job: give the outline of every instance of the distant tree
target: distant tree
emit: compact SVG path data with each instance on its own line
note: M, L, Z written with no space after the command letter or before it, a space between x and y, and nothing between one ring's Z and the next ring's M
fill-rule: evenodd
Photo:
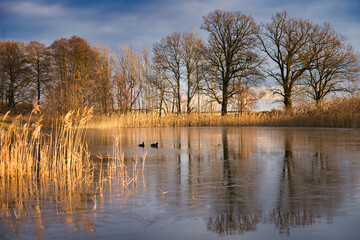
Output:
M31 80L35 87L37 94L37 98L38 104L40 104L40 100L45 87L50 81L52 77L51 75L52 71L51 69L52 65L52 58L50 50L46 46L45 44L40 43L36 41L30 41L26 48L27 48L28 58L32 74L31 75Z
M94 100L95 110L100 113L107 114L111 113L114 109L114 82L113 84L114 76L114 65L115 63L114 54L107 45L100 45L102 46L97 45L95 48L99 55L98 62L98 66L96 70L96 74L94 80L93 96Z
M117 103L122 112L125 112L133 110L137 103L140 102L140 96L142 89L143 80L142 75L142 57L140 53L130 45L123 44L119 45L116 57L115 78L116 93Z
M156 100L155 102L156 95L156 91L153 87L150 81L151 69L151 59L150 57L149 48L145 48L143 51L142 57L141 70L142 91L141 92L141 107L147 110L150 110L156 108Z
M255 50L258 43L256 36L258 29L254 19L250 16L245 15L240 12L236 12L216 10L204 17L204 21L200 29L206 30L210 34L208 44L205 53L205 57L208 62L211 77L207 79L208 94L221 105L221 114L226 116L228 109L229 100L236 94L235 84L237 79L247 77L255 73L254 69L258 69L262 62Z
M51 90L49 91L48 102L49 106L60 112L66 112L72 109L81 108L87 106L92 106L93 86L94 80L98 66L98 52L90 46L90 44L85 40L77 36L74 36L68 39L62 38L54 41L50 47L52 51L54 62L54 80Z
M348 91L346 83L358 80L360 68L358 63L359 55L355 53L351 45L346 44L346 38L342 35L338 34L331 28L330 24L326 23L322 27L316 26L313 36L309 40L307 44L310 55L314 55L314 58L304 59L309 61L306 65L310 66L304 77L304 84L306 88L306 93L319 104L330 92Z
M2 63L0 63L0 112L3 112L4 110L5 105L6 101L6 76L4 67ZM0 55L3 50L3 43L4 42L0 41Z
M260 72L257 76L253 76L249 78L239 78L236 80L234 88L235 88L235 94L233 99L233 103L238 111L241 113L245 112L244 111L253 109L258 101L265 95L265 91L259 89L260 86L263 82L264 81L263 77Z
M30 83L31 69L30 69L26 50L26 46L24 42L14 41L7 41L3 42L0 42L0 61L1 81L1 88L2 101L5 101L6 103L7 110L14 110L17 103L26 101L29 97L28 91L28 87Z
M181 54L181 34L176 32L171 35L161 39L160 41L154 45L154 51L156 51L158 64L160 64L162 69L166 70L168 77L166 79L171 87L177 111L177 115L181 113L181 69L182 65Z
M283 97L283 102L286 110L292 110L292 96L295 84L299 84L301 79L304 75L305 71L309 69L309 65L305 63L311 62L313 58L307 48L307 45L312 36L313 25L310 21L301 19L289 18L287 12L281 12L272 17L272 21L268 23L262 24L262 29L259 35L258 34L261 44L261 49L268 57L271 63L269 67L266 71L267 75L273 78L282 87L282 91L275 92ZM308 59L305 62L304 59Z
M198 35L196 31L189 31L183 33L181 37L181 58L186 71L186 80L185 80L187 88L187 99L186 106L188 115L192 110L191 104L192 100L195 95L199 90L199 85L202 78L199 72L203 57L202 52L203 52L204 44L202 40Z
M159 116L161 116L163 111L167 110L166 96L171 92L169 84L168 77L166 73L166 68L163 66L162 57L159 53L157 48L153 48L153 58L151 70L152 68L152 70L148 77L148 79L151 85L155 88L156 92L156 96L157 107L159 110Z

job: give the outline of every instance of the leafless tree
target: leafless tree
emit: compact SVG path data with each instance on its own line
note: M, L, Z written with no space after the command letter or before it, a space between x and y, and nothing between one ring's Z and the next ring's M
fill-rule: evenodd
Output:
M155 90L151 81L151 60L149 51L148 47L143 50L141 67L142 75L141 73L143 85L141 93L141 107L148 111L156 108L156 99L157 95L156 88Z
M72 109L81 108L85 106L92 106L92 90L98 66L98 52L90 46L90 44L85 40L77 36L74 36L68 39L64 38L55 40L50 47L53 54L54 80L47 96L47 101L48 107L59 112L66 112Z
M114 109L114 105L113 76L115 60L114 57L115 54L110 50L109 46L102 44L95 47L98 52L99 57L98 60L98 66L94 80L93 97L94 98L93 103L96 111L103 114L107 114L111 113Z
M201 38L200 38L195 30L189 31L183 33L181 37L181 57L186 73L186 78L185 80L187 88L187 95L186 93L187 98L186 105L188 115L192 110L191 102L196 93L198 93L199 89L199 85L201 80L201 75L199 71L201 67L200 66L203 57L202 53L204 44Z
M30 41L27 45L28 58L30 65L32 73L31 78L36 90L37 94L37 98L38 104L40 104L40 100L43 92L47 84L51 81L52 77L51 75L52 71L52 56L49 48L47 48L45 44L34 41Z
M171 87L177 110L177 113L180 114L181 112L181 34L176 32L171 35L161 39L160 41L154 45L154 51L156 51L158 64L161 64L161 68L166 70L168 77L167 79Z
M311 62L313 57L309 53L307 50L307 44L312 36L313 25L310 21L301 19L290 18L286 12L281 12L272 17L272 21L268 23L262 24L262 28L259 37L261 44L261 49L268 57L271 63L266 73L275 80L282 87L282 91L274 92L283 96L283 102L287 110L292 110L292 95L294 90L294 86L299 83L305 72L309 67L306 62ZM305 62L304 58L308 60Z
M239 78L235 83L235 94L233 99L233 103L238 111L241 113L245 112L244 111L253 109L258 101L265 95L265 91L259 88L264 81L264 79L260 72L258 76L253 76L249 78Z
M171 92L171 91L167 74L166 67L165 68L162 61L162 57L159 53L157 48L153 48L153 58L151 70L151 74L147 77L150 83L152 87L153 86L156 91L156 101L157 109L159 109L159 115L161 116L164 111L166 112L168 107L167 106L167 97Z
M235 85L236 79L247 77L255 73L254 69L258 69L262 62L256 51L256 47L258 43L256 36L258 28L253 18L240 12L236 12L216 10L204 17L204 21L201 28L209 33L209 40L205 53L205 57L208 61L211 79L207 79L208 92L212 98L216 100L221 106L221 114L226 116L228 109L229 100L236 94ZM214 89L212 83L217 83Z
M310 66L304 77L304 83L307 94L319 104L330 92L348 91L346 83L358 80L360 70L358 61L359 57L355 52L351 45L346 44L346 37L335 32L327 22L322 27L316 26L313 36L308 42L308 51L315 56L314 58L304 59L310 61L306 65Z
M2 101L5 100L7 109L13 110L18 102L26 100L30 96L28 91L31 78L31 69L30 69L26 50L26 46L24 42L14 41L7 41L3 42L0 42L0 68L2 79L1 83Z
M140 53L133 47L125 44L118 45L117 57L117 61L115 71L115 75L116 93L117 103L122 112L125 112L133 110L140 99L140 95L142 88L142 57Z

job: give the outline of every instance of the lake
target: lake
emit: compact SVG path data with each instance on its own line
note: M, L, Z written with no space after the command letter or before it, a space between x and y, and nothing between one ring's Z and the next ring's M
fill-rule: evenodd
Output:
M36 194L36 198L29 195L26 202L9 214L0 214L0 239L153 239L328 239L360 239L360 130L354 129L282 128L250 127L209 127L183 128L133 128L101 131L89 130L87 134L88 145L94 159L99 155L103 155L106 162L112 161L114 144L119 145L124 154L129 170L134 159L138 159L137 170L138 174L137 185L128 192L121 191L116 180L104 182L103 190L94 195L87 189L80 188L55 191L43 191ZM0 199L1 209L11 209L12 203L17 201L17 195L11 192L3 194ZM20 211L26 211L26 217L19 218ZM158 148L153 148L149 145L158 141ZM144 141L145 148L137 146Z

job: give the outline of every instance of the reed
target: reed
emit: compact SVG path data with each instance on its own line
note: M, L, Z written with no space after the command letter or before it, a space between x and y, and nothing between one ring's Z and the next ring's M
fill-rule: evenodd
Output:
M179 115L175 114L169 114L160 116L156 113L140 113L114 114L110 116L95 116L86 126L87 128L108 129L135 127L190 127L213 126L265 126L288 127L327 127L350 128L360 128L360 98L338 98L332 100L326 101L321 104L302 104L295 106L292 112L288 112L281 110L274 110L266 112L256 112L230 113L225 116L221 116L220 113L201 113L183 114Z
M21 231L21 223L31 218L34 223L34 236L42 239L46 223L42 220L44 211L55 210L57 215L65 216L65 224L77 224L81 223L85 231L94 231L94 216L103 203L103 193L105 188L110 188L114 185L121 187L117 190L121 195L124 202L137 185L138 172L136 163L132 165L132 169L128 171L119 142L113 147L113 156L105 158L99 155L97 159L91 159L89 150L85 140L86 122L93 117L92 109L85 109L77 111L71 111L54 121L51 130L46 132L42 131L42 122L44 117L40 115L40 108L36 105L26 122L22 116L14 117L5 129L0 126L0 218L9 224L11 230L17 234ZM78 221L66 220L67 216L76 217L83 215ZM38 115L36 123L32 126L33 115ZM2 121L7 121L8 114L2 117ZM21 220L16 226L12 223ZM79 228L74 225L71 229Z
M84 180L84 173L90 171L91 167L87 147L84 141L84 129L80 127L84 125L87 119L91 118L92 110L77 111L77 112L72 111L68 113L57 122L50 134L46 134L41 131L43 116L39 117L38 120L32 128L30 120L33 114L39 113L39 107L35 106L29 118L29 121L24 124L20 121L20 116L13 121L8 127L8 129L0 129L0 144L1 148L0 157L0 178L6 178L9 182L11 178L16 178L27 177L31 179L45 180L54 179L66 179L71 182Z

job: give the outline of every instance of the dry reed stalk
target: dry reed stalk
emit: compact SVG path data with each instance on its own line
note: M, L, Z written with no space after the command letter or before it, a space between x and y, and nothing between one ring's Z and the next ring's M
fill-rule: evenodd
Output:
M85 126L89 128L106 129L111 129L131 127L163 127L214 126L266 126L289 127L335 127L356 128L360 128L360 98L338 98L333 100L325 101L320 104L310 104L308 103L296 106L292 112L288 112L279 110L275 110L268 112L256 112L230 113L226 116L222 116L218 113L203 113L183 114L179 115L173 114L169 114L161 116L155 113L134 113L120 114L109 116L100 116L96 117Z
M138 159L136 155L135 158L134 157L132 162L133 170L133 174L132 172L133 180L133 186L135 187L137 184L137 180L139 171L137 169Z
M11 219L25 219L36 215L36 228L43 231L42 210L46 205L49 195L56 203L56 213L61 214L71 214L79 209L84 209L91 205L94 215L99 206L97 195L102 199L105 182L112 184L113 179L120 180L124 201L130 193L130 186L137 174L136 163L133 167L132 177L129 176L120 144L114 145L114 156L108 164L104 163L103 157L98 158L102 161L97 164L90 160L90 154L85 141L85 123L91 118L92 112L91 108L80 111L71 111L54 123L52 131L47 134L41 131L43 118L39 117L34 127L30 127L30 120L23 124L19 115L7 129L0 129L0 217L7 216ZM93 198L84 197L84 193L92 194ZM39 112L36 108L30 116ZM90 216L83 219L92 219ZM74 221L68 221L69 225Z

